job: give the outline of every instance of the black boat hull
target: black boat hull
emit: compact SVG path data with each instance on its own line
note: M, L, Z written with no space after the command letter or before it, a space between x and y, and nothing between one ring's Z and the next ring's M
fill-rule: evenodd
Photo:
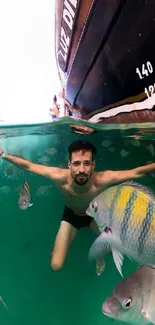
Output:
M55 41L56 57L58 69L64 91L66 103L71 111L77 111L81 118L97 123L131 123L136 122L141 123L155 121L155 111L154 113L155 95L155 1L129 0L124 1L114 0L64 0L56 0L56 28L55 33L56 37Z

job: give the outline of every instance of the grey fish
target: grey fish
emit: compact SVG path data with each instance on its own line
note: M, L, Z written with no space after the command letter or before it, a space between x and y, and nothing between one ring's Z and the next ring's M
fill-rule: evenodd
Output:
M155 150L153 144L150 144L147 148L153 157L155 154Z
M5 194L9 194L11 191L11 187L9 186L4 186L0 187L0 192Z
M30 203L31 198L30 195L30 190L29 185L27 181L26 180L21 190L19 198L18 203L20 209L25 210L33 205L33 203Z
M57 153L57 149L53 147L54 148L48 148L44 151L48 154L51 155L55 155Z
M125 150L126 149L121 149L120 154L122 158L126 158L129 154L130 153Z
M101 146L106 147L108 147L113 143L112 140L108 139L104 139L106 140L102 140L101 145Z
M92 245L89 251L89 258L94 259L102 258L109 251L109 247L111 248L114 261L119 272L122 276L123 255L125 255L142 265L147 265L155 267L155 197L148 188L136 182L129 181L109 188L97 196L90 204L86 212L86 213L94 218L98 226L101 233Z
M112 295L107 298L104 302L102 306L102 310L103 314L111 318L136 325L138 324L143 325L150 323L155 324L155 269L151 268L147 266L142 266L128 277L117 284L114 288Z
M53 189L53 185L43 185L39 187L37 191L37 195L40 196L41 195L46 196L50 196L51 194L51 190Z

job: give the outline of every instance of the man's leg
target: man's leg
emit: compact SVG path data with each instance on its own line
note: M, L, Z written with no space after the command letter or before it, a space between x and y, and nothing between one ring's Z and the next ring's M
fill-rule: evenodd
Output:
M98 276L102 274L103 273L105 268L105 264L104 259L99 259L97 260L96 261L96 272ZM93 219L90 224L89 227L92 231L98 235L100 235L100 232L98 227L94 219Z
M68 252L70 246L76 235L78 231L78 230L69 223L65 221L61 221L60 227L57 234L55 241L54 248L51 254L51 266L54 271L59 271L62 267L66 259Z

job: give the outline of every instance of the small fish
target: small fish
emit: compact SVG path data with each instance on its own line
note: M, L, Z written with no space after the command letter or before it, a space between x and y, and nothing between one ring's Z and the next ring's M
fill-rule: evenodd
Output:
M114 287L112 295L107 298L104 302L102 306L102 310L103 314L111 318L128 323L135 325L145 325L149 323L155 324L155 269L151 268L147 266L142 266L133 273L128 277L120 282Z
M39 196L43 195L44 196L50 196L51 194L51 189L54 187L51 185L42 185L44 186L40 186L37 191L37 195Z
M55 155L57 153L57 149L55 148L48 148L44 151L48 154L51 155Z
M101 146L105 147L109 147L112 143L112 140L106 139L101 142Z
M155 150L153 145L151 143L147 148L153 157L155 154Z
M31 198L30 195L30 190L29 185L27 181L26 180L21 190L19 198L18 203L20 209L25 210L33 205L33 203L30 203Z
M110 187L94 198L87 209L86 213L94 218L98 226L101 233L92 245L89 251L89 258L94 259L102 258L109 250L111 248L114 261L119 272L122 276L123 255L125 255L142 265L147 265L155 267L155 198L151 191L146 187L136 182L129 181L118 185Z
M40 162L40 163L45 165L49 163L50 159L48 158L50 157L44 156L40 158L39 157L38 162Z
M9 186L4 186L0 187L0 192L4 194L10 194L11 192L11 187Z
M129 152L125 151L127 150L121 149L120 154L122 158L126 158L129 154Z
M20 174L20 172L16 167L12 166L9 166L5 168L4 173L4 177L8 177L6 178L11 179L13 180L18 179L18 178Z
M116 149L115 148L111 146L111 147L108 148L108 151L113 152L115 152Z
M137 139L131 139L130 142L133 146L138 147L142 146L141 145L140 141Z

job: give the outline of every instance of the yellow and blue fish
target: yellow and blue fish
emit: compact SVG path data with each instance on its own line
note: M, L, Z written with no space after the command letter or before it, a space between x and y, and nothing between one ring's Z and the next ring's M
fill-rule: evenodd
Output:
M129 181L121 184L110 187L104 191L91 201L86 213L94 218L98 226L101 233L92 245L89 251L89 259L97 259L102 257L111 250L115 264L120 274L122 275L123 255L125 255L134 260L142 265L147 265L155 268L155 197L151 191L147 187L133 181Z

